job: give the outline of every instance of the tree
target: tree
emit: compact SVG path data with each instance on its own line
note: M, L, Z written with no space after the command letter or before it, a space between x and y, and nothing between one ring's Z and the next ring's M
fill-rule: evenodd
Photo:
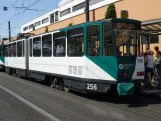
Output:
M46 34L48 31L48 27L46 25L45 30Z
M107 9L106 13L105 14L105 19L114 18L116 18L116 12L115 5L114 4L110 4Z
M8 38L2 38L2 41L8 40Z

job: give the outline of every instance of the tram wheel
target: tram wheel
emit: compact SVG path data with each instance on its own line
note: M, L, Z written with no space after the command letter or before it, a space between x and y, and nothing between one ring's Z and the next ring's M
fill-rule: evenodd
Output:
M55 85L57 80L55 79L51 81L49 85L51 88L55 88L57 86Z

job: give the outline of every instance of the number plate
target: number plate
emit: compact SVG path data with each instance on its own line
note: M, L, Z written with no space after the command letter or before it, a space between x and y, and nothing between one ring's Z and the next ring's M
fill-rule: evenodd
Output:
M95 84L87 83L87 90L96 91L98 89L97 84Z

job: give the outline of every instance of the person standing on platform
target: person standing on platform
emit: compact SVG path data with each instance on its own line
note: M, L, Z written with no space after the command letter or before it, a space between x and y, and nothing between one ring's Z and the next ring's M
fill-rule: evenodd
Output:
M159 47L157 46L154 47L155 52L154 57L156 57L159 51Z
M149 50L148 52L147 50L147 54L145 58L145 78L144 83L145 87L149 87L152 88L152 77L151 79L152 74L154 71L154 60L152 54L153 56L153 52Z
M156 74L155 76L157 77L157 80L159 84L158 85L160 88L161 86L161 52L159 51L158 50L157 57L155 59L154 63Z

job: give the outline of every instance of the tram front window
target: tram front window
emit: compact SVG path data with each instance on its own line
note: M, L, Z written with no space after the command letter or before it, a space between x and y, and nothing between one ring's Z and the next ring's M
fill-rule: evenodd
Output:
M137 31L133 30L126 30L120 29L116 29L114 30L115 34L115 39L116 43L117 55L120 56L136 56L137 54L137 49L136 51L137 47L137 34L136 36Z
M111 23L104 23L104 26L103 31L104 29L103 38L103 56L114 56L115 55L114 46L113 35Z

